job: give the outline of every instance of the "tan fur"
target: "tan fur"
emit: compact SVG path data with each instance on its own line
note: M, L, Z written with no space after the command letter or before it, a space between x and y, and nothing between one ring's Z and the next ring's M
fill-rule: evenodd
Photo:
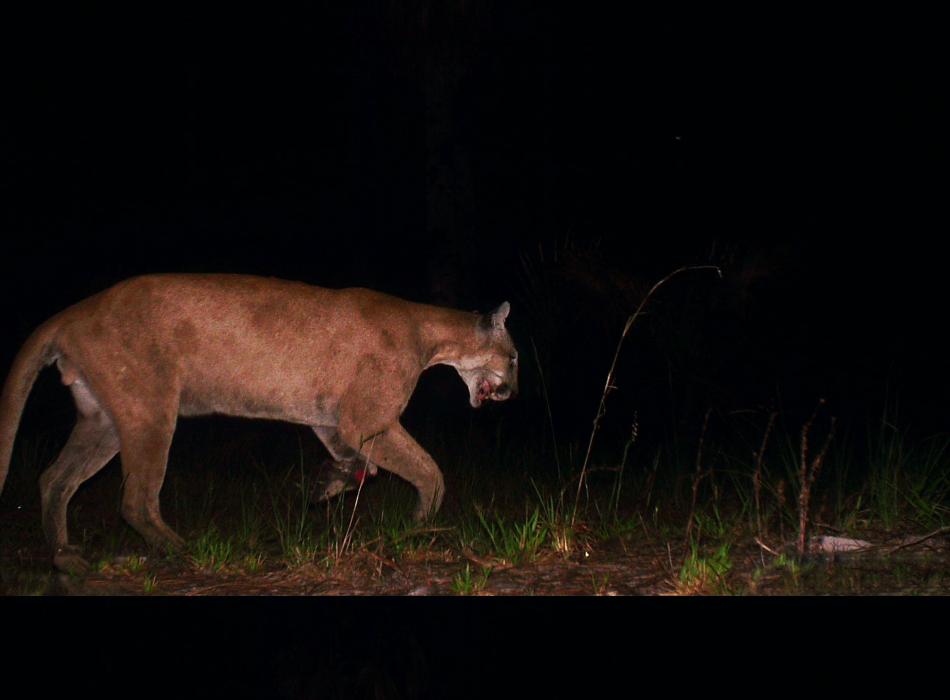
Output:
M455 366L469 388L471 405L478 406L483 399L505 400L517 387L517 353L504 326L508 303L487 316L413 303L365 289L330 290L281 280L232 275L155 275L130 279L73 306L47 321L28 339L15 361L0 398L0 490L6 477L14 439L24 403L41 367L55 361L75 400L79 419L61 455L41 476L43 526L58 568L82 571L86 564L68 542L65 510L76 488L120 452L124 479L122 515L154 546L179 547L183 541L162 521L158 498L177 417L212 413L283 420L311 426L336 460L367 460L408 480L419 490L418 519L436 513L443 495L443 477L434 461L398 423L423 369L439 363Z

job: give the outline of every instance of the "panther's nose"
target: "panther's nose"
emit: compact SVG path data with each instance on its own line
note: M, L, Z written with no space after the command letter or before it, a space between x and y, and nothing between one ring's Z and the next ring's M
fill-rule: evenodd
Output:
M505 400L512 396L515 393L510 385L506 384L500 384L494 392L495 396L498 400Z

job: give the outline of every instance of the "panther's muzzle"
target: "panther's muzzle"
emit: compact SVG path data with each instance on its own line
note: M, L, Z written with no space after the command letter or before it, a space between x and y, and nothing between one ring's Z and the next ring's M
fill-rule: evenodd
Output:
M503 381L493 385L492 378L488 377L484 377L478 382L474 398L473 405L478 408L485 400L501 401L506 400L517 393L509 383Z

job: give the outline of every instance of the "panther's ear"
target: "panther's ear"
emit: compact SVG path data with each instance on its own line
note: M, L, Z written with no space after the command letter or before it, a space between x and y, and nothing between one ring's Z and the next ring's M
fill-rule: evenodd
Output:
M491 319L492 327L496 329L503 329L505 321L509 314L510 310L510 304L505 300L491 315Z
M484 314L480 314L478 318L478 324L481 330L488 332L505 329L504 323L510 311L510 304L506 301L501 304L497 309L492 312Z

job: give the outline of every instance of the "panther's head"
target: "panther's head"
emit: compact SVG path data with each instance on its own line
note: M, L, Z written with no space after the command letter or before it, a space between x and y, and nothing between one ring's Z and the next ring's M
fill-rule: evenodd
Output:
M516 394L518 386L518 352L505 326L505 321L510 311L509 302L504 302L493 312L479 316L476 326L476 340L474 348L454 363L457 370L469 389L470 403L473 407L478 407L486 400L503 401Z

